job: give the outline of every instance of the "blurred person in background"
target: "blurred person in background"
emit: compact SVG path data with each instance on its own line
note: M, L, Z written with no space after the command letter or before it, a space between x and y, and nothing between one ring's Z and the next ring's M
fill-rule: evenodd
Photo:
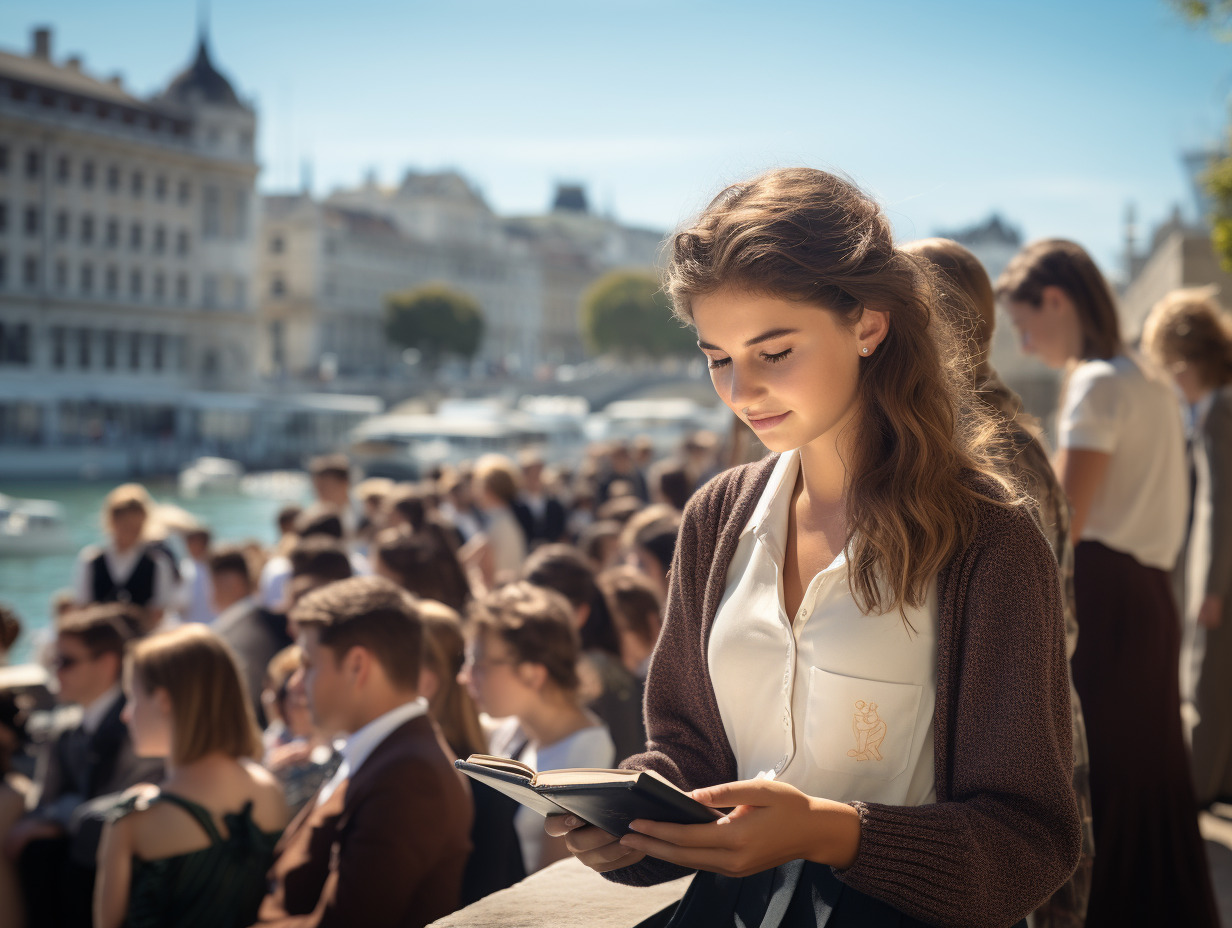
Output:
M1216 301L1213 288L1175 290L1154 306L1144 325L1143 349L1170 374L1189 411L1190 460L1193 477L1193 503L1184 568L1186 619L1197 632L1192 643L1199 657L1187 695L1192 699L1198 718L1191 734L1193 774L1198 804L1204 808L1215 802L1232 802L1232 648L1232 321ZM1183 666L1194 663L1192 654L1182 654Z
M391 580L415 595L442 603L460 613L465 610L471 595L466 575L456 555L428 530L416 533L394 528L385 530L376 537L371 562L375 574Z
M329 539L348 551L348 556L351 561L353 573L362 574L370 572L366 559L352 552L345 544L346 536L342 517L338 510L326 504L315 504L299 512L292 530L295 541L290 548L307 539L320 537ZM262 568L259 579L259 600L262 606L272 612L286 612L285 587L292 574L292 568L289 553L272 556Z
M40 750L31 797L32 811L15 824L4 838L4 853L10 861L18 862L27 910L27 923L32 926L88 927L101 819L92 814L92 805L139 783L157 781L162 776L162 762L137 757L121 716L126 702L120 680L125 645L142 634L147 617L130 603L99 604L66 614L57 627L54 664L60 705L81 706L80 713L67 712L60 716Z
M1184 538L1188 508L1184 437L1180 409L1172 389L1129 353L1121 340L1114 296L1091 257L1075 243L1051 238L1026 245L1007 266L996 287L1026 351L1067 374L1058 425L1057 475L1071 503L1076 614L1080 632L1071 670L1087 723L1095 853L1087 926L1181 923L1196 928L1219 924L1206 855L1198 827L1195 796L1181 722L1178 672L1180 631L1170 576Z
M351 538L360 524L361 513L351 495L350 461L343 454L330 454L316 457L311 460L308 468L314 494L319 505L335 511L341 519L344 537Z
M680 524L680 512L664 503L649 506L630 517L622 530L620 544L626 563L640 571L652 585L661 605L666 602L667 590L667 576L671 565Z
M437 482L437 486L441 499L439 510L448 523L454 526L465 544L481 532L483 516L474 498L472 472L469 466L460 466L443 470Z
M7 605L0 602L0 667L7 665L9 661L9 655L22 631L22 624L17 612Z
M643 687L651 657L661 630L663 604L653 584L641 571L634 567L623 565L604 570L597 578L597 582L608 602L611 615L619 637L622 664Z
M599 473L596 480L596 500L600 506L614 495L613 485L619 483L625 484L629 493L645 503L649 497L645 476L636 464L628 444L622 441L616 441L609 447L606 464Z
M579 641L568 602L559 594L523 581L505 585L477 600L471 607L466 660L459 677L481 709L497 722L489 737L490 754L519 759L536 770L578 767L611 767L616 752L605 725L579 704L577 663L580 656ZM568 855L563 841L544 834L542 815L519 805L513 816L523 866L528 874ZM476 790L489 788L477 783Z
M297 538L294 531L295 524L304 509L298 504L287 504L280 508L276 516L276 524L279 537L272 550L274 554L283 554L292 545Z
M428 713L428 703L417 692L422 650L422 625L415 599L383 577L360 577L329 584L301 598L291 613L303 662L303 684L316 725L346 735L342 764L302 815L286 830L269 876L269 890L260 908L260 925L333 925L419 928L458 907L472 821L471 797Z
M210 530L201 527L185 531L183 538L187 554L180 562L181 583L178 599L178 610L182 621L208 624L213 621L215 614L208 566L210 545L212 540Z
M282 787L290 815L295 816L303 806L334 773L341 761L341 755L333 748L333 734L317 727L313 721L302 680L302 654L297 645L290 645L274 656L267 668L262 700L269 723L263 735L264 753L263 766L275 775Z
M607 727L619 759L644 750L644 735L640 686L623 664L619 636L610 614L607 601L595 580L595 573L579 550L571 546L558 544L541 546L527 559L522 571L522 580L561 594L570 605L574 627L578 629L581 649L579 695L583 702Z
M94 894L94 928L246 928L255 918L276 842L288 818L282 791L274 777L253 759L260 755L260 739L249 697L231 651L212 631L199 625L188 625L138 641L126 659L124 716L138 756L165 759L166 775L158 784L132 789L108 814L98 854L98 877Z
M620 542L623 526L614 520L592 522L578 537L577 546L587 559L593 570L597 572L615 565L621 558Z
M516 574L526 556L527 550L526 541L513 509L518 490L518 477L512 461L502 455L485 455L476 462L472 480L474 500L482 515L482 530L478 535L469 539L458 556L469 572L487 589L491 589L499 580Z
M395 487L394 481L383 477L373 477L361 481L355 488L355 497L359 504L360 510L359 524L356 531L357 543L361 551L366 555L372 536L383 527L383 517L386 500Z
M264 728L266 720L260 699L268 663L281 650L291 644L284 614L272 612L259 605L249 556L245 549L237 545L220 547L211 556L208 563L217 615L212 629L229 646L236 657L250 695L258 725Z
M544 477L544 462L538 452L526 451L519 455L518 463L521 475L521 486L513 504L514 513L523 531L527 548L533 548L536 544L558 542L563 539L566 529L566 510L560 499L550 492Z
M164 609L173 602L177 582L173 565L162 551L146 543L145 532L153 504L145 488L137 484L124 484L111 491L105 498L102 511L104 528L109 538L103 546L88 545L78 557L73 586L76 604L81 607L94 603L121 602L130 603L149 610L154 625L160 620Z
M907 243L902 249L927 261L937 273L944 295L938 305L952 329L966 335L970 352L968 379L977 396L992 410L1005 450L1004 465L1026 492L1033 513L1058 562L1066 628L1067 657L1073 657L1078 637L1073 581L1073 545L1070 535L1070 506L1054 471L1037 421L1023 410L1021 399L1001 379L988 360L996 322L996 303L992 283L978 258L962 245L948 239L932 238ZM1074 875L1034 915L1034 928L1083 928L1089 897L1095 849L1089 779L1089 763L1084 716L1070 673L1070 700L1074 765L1073 787L1083 825L1083 851Z

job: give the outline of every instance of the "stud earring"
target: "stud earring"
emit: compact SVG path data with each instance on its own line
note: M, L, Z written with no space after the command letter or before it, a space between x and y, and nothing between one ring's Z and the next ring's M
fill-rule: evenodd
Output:
M861 349L862 354L864 355L868 355L870 349L866 346Z

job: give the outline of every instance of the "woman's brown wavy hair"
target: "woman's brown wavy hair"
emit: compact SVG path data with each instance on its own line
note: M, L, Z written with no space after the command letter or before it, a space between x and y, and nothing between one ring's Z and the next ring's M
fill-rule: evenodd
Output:
M979 501L987 498L963 471L987 475L1003 488L994 501L1010 505L1019 499L1013 487L996 468L992 424L979 405L968 402L972 360L966 339L957 339L942 314L933 312L942 296L931 264L895 248L890 224L878 205L851 182L816 169L794 168L773 171L723 190L693 224L670 239L665 286L680 319L692 323L692 299L725 288L811 304L834 315L845 326L855 326L864 308L888 313L889 332L874 354L860 361L858 433L849 446L847 507L852 594L867 614L923 606L932 578L975 534Z

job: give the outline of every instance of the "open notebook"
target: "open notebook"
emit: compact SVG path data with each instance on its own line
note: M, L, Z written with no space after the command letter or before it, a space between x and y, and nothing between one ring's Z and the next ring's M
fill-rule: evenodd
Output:
M613 835L622 836L628 832L631 820L643 819L684 824L700 824L714 821L721 813L699 803L655 772L596 768L572 768L538 772L517 760L473 753L468 759L455 761L455 767L474 779L495 789L543 815L571 813Z

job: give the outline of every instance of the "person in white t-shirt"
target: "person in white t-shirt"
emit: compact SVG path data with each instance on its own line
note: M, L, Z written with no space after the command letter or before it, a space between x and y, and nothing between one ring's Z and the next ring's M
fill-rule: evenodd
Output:
M1199 926L1218 924L1182 730L1178 673L1180 634L1170 575L1184 538L1188 513L1184 434L1178 399L1164 377L1123 345L1112 291L1088 254L1075 243L1053 239L1031 243L1016 256L998 280L997 291L1020 336L1023 350L1068 373L1059 413L1057 475L1073 506L1072 535L1075 539L1075 599L1079 636L1072 662L1074 684L1083 706L1088 732L1095 853L1087 926L1169 923Z

